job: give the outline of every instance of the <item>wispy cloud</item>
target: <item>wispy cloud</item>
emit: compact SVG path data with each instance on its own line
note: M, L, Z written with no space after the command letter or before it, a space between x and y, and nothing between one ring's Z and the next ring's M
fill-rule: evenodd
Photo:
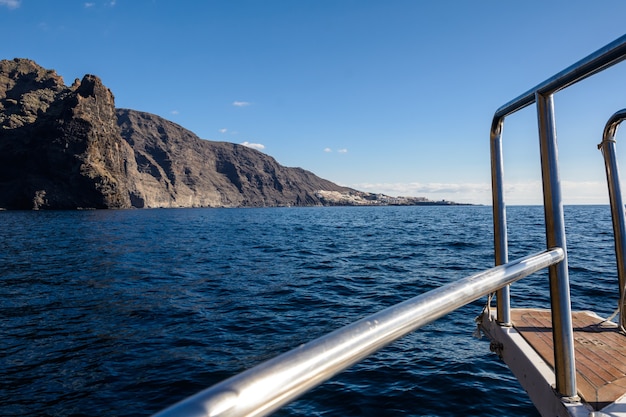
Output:
M226 128L217 129L220 134L227 134L227 132L230 136L234 136L239 134L239 132L235 130L232 130L232 131Z
M348 153L348 150L345 148L341 148L343 149L339 149L335 152L343 154ZM327 147L325 149L324 147L324 152L328 153L332 153L334 149Z
M409 182L407 183L365 183L349 185L352 187L364 191L376 193L381 193L392 196L400 196L423 197L436 201L443 200L453 201L461 203L484 204L490 204L491 190L489 183L431 183Z
M461 191L466 191L481 192L490 191L490 184L486 183L430 183L411 182L407 183L366 183L360 184L360 186L369 189L379 188L395 192L404 193L408 192L413 193L453 193Z
M244 146L255 149L260 150L266 149L264 148L266 147L262 144L258 143L251 143L246 141L242 143L240 143Z
M106 4L111 7L114 7L116 4L116 0L111 0L106 3Z
M250 102L242 101L234 101L232 104L233 106L238 107L243 107L250 106L251 104Z
M84 7L87 8L91 8L95 6L95 3L91 2L86 2L85 4L84 2Z
M2 6L6 7L10 9L15 9L21 6L21 0L0 0L0 6Z
M343 184L353 188L374 193L381 193L393 196L402 196L425 197L432 200L446 200L464 203L492 205L491 183L433 183L407 182L405 183L375 183ZM564 180L562 184L563 204L608 204L608 194L606 183L599 181L570 181ZM507 205L543 205L541 180L530 180L505 183L505 201Z
M177 110L174 110L170 111L170 114L174 115L178 115L179 113L179 111Z
M609 204L609 199L607 183L604 181L574 181L564 180L562 183L562 192L565 205L566 204Z

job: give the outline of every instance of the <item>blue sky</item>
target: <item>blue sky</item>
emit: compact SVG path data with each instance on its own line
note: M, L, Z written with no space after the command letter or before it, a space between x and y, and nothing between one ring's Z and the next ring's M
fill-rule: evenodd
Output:
M0 0L0 22L4 35L0 59L29 58L63 76L67 85L87 73L99 75L116 96L116 105L157 114L190 129L204 139L244 143L260 149L284 165L302 167L336 183L371 192L490 204L489 128L495 109L626 32L626 1L526 1L314 0L226 0L214 1L128 0L86 1ZM626 106L626 62L555 95L563 193L566 204L608 203L602 157L596 147L608 116ZM536 109L532 106L506 119L504 143L507 204L541 204Z

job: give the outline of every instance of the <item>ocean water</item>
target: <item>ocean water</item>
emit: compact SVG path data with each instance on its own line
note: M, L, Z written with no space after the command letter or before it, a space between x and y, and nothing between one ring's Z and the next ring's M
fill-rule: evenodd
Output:
M14 212L0 212L0 416L146 416L249 367L381 309L493 265L491 207L472 206L434 206L428 207L371 207ZM506 367L489 350L488 341L473 338L474 320L486 302L482 299L456 311L394 343L275 413L279 416L538 416L530 400ZM573 206L565 208L573 309L590 309L608 317L617 304L617 281L609 206ZM510 260L545 249L542 207L508 207ZM512 286L512 306L548 306L547 273L539 272Z

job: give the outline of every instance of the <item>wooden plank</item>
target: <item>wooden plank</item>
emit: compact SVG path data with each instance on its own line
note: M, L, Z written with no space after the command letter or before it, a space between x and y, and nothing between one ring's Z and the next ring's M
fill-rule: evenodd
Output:
M571 313L574 333L574 345L576 361L577 385L579 395L597 411L613 402L626 393L626 336L620 333L615 323L607 323L593 313L583 311ZM512 319L514 327L549 365L554 369L554 360L551 321L551 314L549 310L529 309L512 309Z

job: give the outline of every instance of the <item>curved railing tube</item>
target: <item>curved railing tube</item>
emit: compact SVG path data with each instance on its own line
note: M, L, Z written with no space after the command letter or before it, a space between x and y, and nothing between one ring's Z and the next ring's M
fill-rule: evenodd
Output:
M494 119L502 119L507 116L535 102L535 94L551 95L573 84L597 73L625 59L626 59L626 34L560 72L502 106L495 112Z
M626 228L625 209L621 189L619 172L616 154L616 145L615 136L618 128L622 121L626 120L626 108L617 112L608 120L603 133L602 142L597 146L602 152L604 158L612 217L612 221L614 234L619 286L619 301L618 306L620 314L620 325L622 330L626 329L626 319L625 315L626 307L625 303L626 295Z
M383 310L294 349L211 387L155 415L155 417L193 417L208 416L217 417L260 416L267 415L364 358L403 336L481 297L537 271L562 261L566 255L560 247L555 249L528 256L456 281Z
M503 191L502 131L505 117L537 102L537 109L541 155L547 247L561 247L566 251L566 243L562 200L558 166L556 132L554 118L553 94L560 90L618 63L626 58L626 34L500 107L495 113L491 126L492 194L494 220L495 263L500 265L507 257L506 215ZM563 262L549 269L553 326L553 336L555 343L555 371L557 392L565 397L577 398L573 337L573 330L571 326L571 309L569 291L569 277L566 257ZM498 321L506 324L510 319L510 304L508 293L500 292L497 298Z

